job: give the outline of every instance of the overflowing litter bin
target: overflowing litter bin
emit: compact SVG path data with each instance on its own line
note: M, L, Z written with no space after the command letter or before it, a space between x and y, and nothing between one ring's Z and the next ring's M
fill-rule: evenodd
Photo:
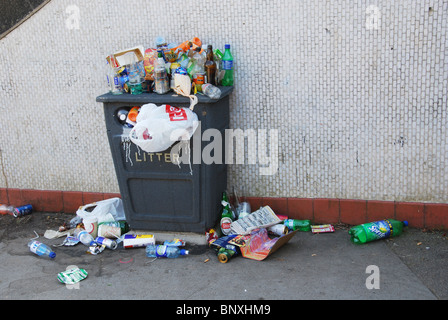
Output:
M146 93L137 95L125 94L121 95L105 94L97 97L96 101L103 104L107 133L127 222L132 229L202 233L215 226L220 218L221 196L227 185L227 167L224 160L225 130L229 128L229 97L234 87L220 87L222 92L219 99L212 99L204 95L198 95L198 103L193 107L200 124L194 135L187 143L188 148L180 148L177 142L165 151L152 153L144 151L128 139L131 129L123 124L119 117L120 110L130 110L134 107L152 103L158 106L165 105L188 108L191 102L188 98L171 92L166 94ZM222 162L207 164L202 160L202 151L211 141L202 141L202 133L211 128L220 130L222 139ZM179 149L178 157L187 157L191 160L181 163L172 157L177 153L171 152L173 148ZM191 154L182 154L187 149Z

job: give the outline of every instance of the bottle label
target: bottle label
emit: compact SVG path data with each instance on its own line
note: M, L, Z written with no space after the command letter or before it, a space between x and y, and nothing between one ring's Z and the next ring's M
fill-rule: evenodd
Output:
M166 256L166 252L167 246L165 245L158 245L156 249L156 257L164 257Z
M37 254L37 249L41 243L37 241L34 241L30 246L30 251Z
M223 218L222 218L220 223L222 232L224 235L228 235L229 234L231 230L231 225L232 221L229 217L225 217Z
M226 61L222 61L222 66L223 70L232 70L233 68L233 60L224 60Z
M364 227L366 231L367 235L367 241L377 240L387 238L393 235L393 229L392 224L388 221L390 220L383 220L379 221L365 224Z

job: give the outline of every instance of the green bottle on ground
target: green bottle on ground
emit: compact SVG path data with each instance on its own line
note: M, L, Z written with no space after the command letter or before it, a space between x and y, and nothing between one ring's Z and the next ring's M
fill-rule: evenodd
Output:
M308 232L306 231L311 231L311 225L310 220L305 220L291 219L287 219L285 220L284 221L284 225L288 227L288 228L293 231L297 230L302 231Z
M349 233L351 241L356 244L363 244L369 242L398 236L402 233L405 226L409 226L407 221L399 221L392 219L383 220L367 223L355 226L349 229L348 233Z

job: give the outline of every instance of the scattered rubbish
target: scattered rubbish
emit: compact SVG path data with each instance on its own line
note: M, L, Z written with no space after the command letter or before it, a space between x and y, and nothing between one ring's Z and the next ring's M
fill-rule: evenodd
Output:
M52 245L55 246L73 246L77 245L80 241L77 237L68 235L67 236L63 241L61 244L57 245Z
M28 246L31 252L32 252L39 256L45 256L50 258L53 259L56 257L56 253L51 250L51 248L45 244L42 243L36 240L31 240L28 244Z
M288 227L285 225L281 224L277 224L270 227L268 227L268 232L269 232L275 235L280 236L287 234L289 231Z
M212 228L206 231L206 243L209 244L210 242L215 240L219 238L218 237L217 232L213 229Z
M222 248L220 248L218 252L218 260L222 263L227 263L233 255L235 255L236 252L233 250Z
M239 235L234 234L230 235L227 235L225 236L212 241L212 242L208 245L215 250L218 256L218 260L223 263L227 263L230 259L232 256L240 254L240 250L238 245L235 243L230 242Z
M253 230L259 228L264 228L272 226L281 222L274 212L269 206L265 206L240 219L236 220L231 223L231 232L239 234L249 234Z
M311 231L313 234L320 233L331 233L335 231L335 229L333 225L329 224L326 224L322 225L311 225Z
M221 212L221 216L220 225L222 234L227 235L231 232L231 225L233 221L235 218L235 216L231 208L229 200L226 192L223 192L222 196L221 205L222 205Z
M260 261L265 259L276 251L282 246L286 243L299 231L297 230L287 234L279 237L269 238L267 230L264 227L259 229L253 230L247 239L245 239L245 244L240 248L242 256L250 259Z
M74 284L79 282L85 279L88 275L87 270L78 268L74 268L58 273L57 278L61 283L68 284Z
M155 245L155 240L154 235L145 234L139 235L129 234L125 234L123 240L123 247L126 248L133 248L144 247L150 245Z
M47 239L54 239L69 235L73 233L74 229L70 229L72 230L59 231L53 230L46 230L44 234L44 237Z
M95 242L93 236L84 229L80 228L76 228L74 232L74 236L82 243L87 246L91 246L91 245L95 244Z
M16 207L11 205L0 204L0 215L10 215L16 218L31 214L33 212L33 208L32 205L28 204L23 206Z
M163 245L170 246L185 246L185 241L180 239L175 238L173 241L168 241L166 240L163 244Z
M92 217L96 217L98 221L98 225L105 222L111 221L115 221L126 220L124 212L122 200L117 197L112 198L96 202L86 205L80 206L76 212L76 215L82 219Z
M293 231L297 230L306 232L311 231L311 224L310 220L305 220L291 219L287 219L285 220L284 221L284 225L285 225L292 231Z
M97 237L95 240L96 243L100 245L103 245L109 249L114 250L118 247L118 246L117 242L111 239L106 238L102 237Z
M93 238L96 238L98 235L98 218L94 216L90 216L92 217L87 217L83 218L83 222L84 228Z
M96 255L104 251L106 247L105 245L100 245L94 242L92 245L90 245L87 251L87 253L94 255Z
M373 241L398 236L403 232L403 228L408 225L408 221L399 221L391 219L382 220L363 224L350 228L348 232L350 236L351 241L356 244L362 244Z
M152 244L147 246L146 247L146 253L147 257L162 258L160 257L171 258L176 258L180 256L188 255L190 251L183 249L181 249L175 246L157 245Z

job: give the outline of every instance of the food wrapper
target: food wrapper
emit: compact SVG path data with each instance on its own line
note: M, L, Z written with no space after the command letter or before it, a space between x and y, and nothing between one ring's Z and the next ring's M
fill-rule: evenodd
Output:
M148 48L145 52L143 62L146 75L145 76L145 80L154 80L154 73L153 75L155 65L157 60L157 51L156 49Z
M74 268L76 269L72 269L62 272L58 273L57 277L59 281L65 284L74 284L83 280L87 277L88 274L86 270L78 268Z
M333 232L335 231L334 227L330 224L325 224L323 225L311 225L311 229L312 233L324 233Z

